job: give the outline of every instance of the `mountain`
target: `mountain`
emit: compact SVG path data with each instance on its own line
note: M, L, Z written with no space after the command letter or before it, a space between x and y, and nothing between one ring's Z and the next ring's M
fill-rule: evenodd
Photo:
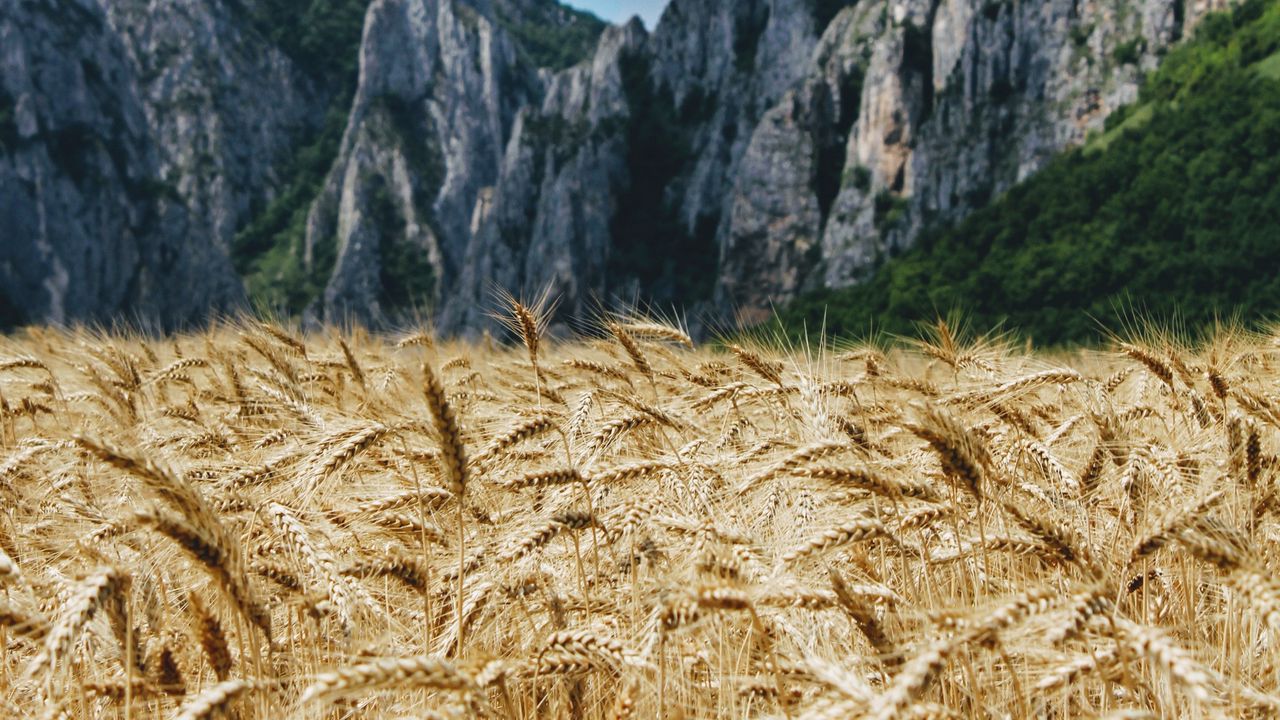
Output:
M1110 113L1138 99L1143 74L1155 71L1167 50L1224 0L673 0L652 34L637 23L614 27L548 0L311 0L0 0L0 219L0 321L103 320L123 314L173 328L248 303L312 318L386 324L429 313L449 332L478 328L492 287L528 293L552 283L568 315L620 297L755 322L806 291L861 282L927 227L966 216L1102 129Z
M848 289L807 294L780 313L785 327L861 336L873 329L895 333L911 332L911 322L960 308L975 327L991 328L1003 323L1040 342L1055 344L1098 341L1106 328L1121 328L1136 315L1162 319L1192 331L1232 321L1233 314L1248 324L1273 320L1280 311L1280 244L1275 241L1280 222L1280 16L1280 3L1252 0L1201 24L1193 41L1176 48L1146 80L1135 103L1110 116L1105 129L960 223L938 223L921 233L912 249L886 261L869 282Z
M121 2L109 14L94 1L0 1L0 47L4 48L0 104L0 206L4 237L0 242L0 316L9 323L39 320L105 320L124 315L176 325L236 304L243 294L226 252L226 240L250 188L262 182L266 170L257 158L288 142L290 129L302 121L301 83L268 54L241 54L241 39L212 6L195 2L172 8L173 25L164 28L133 3ZM281 96L258 117L250 97L262 91ZM208 44L188 43L196 26L209 27ZM232 75L237 82L215 88L213 79ZM208 63L195 81L192 65Z

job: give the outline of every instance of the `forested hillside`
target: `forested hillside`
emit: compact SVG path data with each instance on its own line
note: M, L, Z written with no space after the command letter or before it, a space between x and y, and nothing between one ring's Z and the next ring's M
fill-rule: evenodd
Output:
M963 311L977 327L988 328L1004 323L1043 343L1091 341L1132 313L1179 321L1192 330L1235 312L1260 322L1280 311L1280 42L1280 2L1251 0L1230 13L1211 14L1198 29L1194 40L1174 49L1143 85L1139 101L1110 115L1106 130L958 224L936 226L922 233L913 249L887 260L870 281L856 287L807 295L779 313L782 321L792 332L825 328L836 335L862 335L874 330L905 333L913 322L954 310Z

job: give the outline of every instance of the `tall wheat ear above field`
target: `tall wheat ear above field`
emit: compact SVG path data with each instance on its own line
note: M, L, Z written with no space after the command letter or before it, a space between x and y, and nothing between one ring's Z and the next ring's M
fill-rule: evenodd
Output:
M547 338L543 305L511 303L512 345L444 343L424 332L398 337L317 333L246 321L165 339L33 328L0 342L0 715L15 718L301 718L889 718L1260 717L1280 714L1280 494L1277 490L1280 336L1226 331L1197 348L1151 337L1117 341L1110 351L1036 354L996 340L966 341L942 323L907 347L783 351L746 343L698 348L681 328L640 317L607 317L590 336L569 342Z

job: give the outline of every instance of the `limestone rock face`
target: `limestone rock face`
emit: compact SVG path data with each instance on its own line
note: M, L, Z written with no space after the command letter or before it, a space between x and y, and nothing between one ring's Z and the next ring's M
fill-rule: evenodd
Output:
M159 164L159 176L174 189L196 225L224 255L229 251L236 231L248 222L264 195L279 184L276 168L307 130L319 124L324 107L319 89L283 54L264 40L234 3L205 0L100 0L112 31L120 38L135 73L137 88Z
M580 311L596 298L647 299L756 322L773 306L809 289L847 285L865 279L889 253L908 245L926 222L959 218L1035 171L1061 150L1081 143L1115 108L1135 100L1141 75L1210 8L1171 0L1045 0L863 0L847 3L830 18L816 18L813 2L674 0L651 36L637 26L606 32L592 60L558 74L542 73L503 141L506 149L493 193L468 215L474 222L456 280L446 275L442 320L447 329L473 326L489 285L530 290L549 283L563 295L567 311ZM678 257L711 279L701 285L640 259ZM656 127L668 136L668 167L650 168L645 132ZM637 205L661 219L647 238L629 233L628 209ZM666 108L670 122L652 108Z
M166 174L170 160L152 118L145 69L136 62L130 38L122 37L112 25L113 18L94 0L5 0L0 3L0 216L0 324L122 319L170 328L200 319L213 310L232 309L243 294L217 231L214 208L203 214L190 213L180 182L181 173Z
M723 233L718 299L721 306L731 309L742 322L753 323L766 319L770 305L814 286L818 270L825 261L822 244L824 223L832 214L842 184L868 183L844 177L847 156L852 153L850 130L860 117L869 60L879 47L870 40L878 36L881 12L868 5L855 12L842 12L833 19L815 49L805 78L766 114L753 132L729 194L732 205Z
M365 16L358 81L336 158L306 216L305 240L294 261L325 287L310 316L388 325L426 314L448 333L482 329L495 287L529 296L550 285L568 316L635 301L686 308L695 316L756 321L800 292L861 282L892 252L910 244L926 222L961 218L1100 128L1111 111L1136 99L1141 75L1155 68L1163 50L1227 0L673 0L651 33L637 21L605 29L577 65L544 61L569 34L594 27L553 0L371 0ZM235 238L287 184L285 162L319 126L332 98L251 24L253 0L0 0L0 323L130 316L173 327L240 305L244 289L234 270Z
M561 295L561 303L578 310L587 308L595 294L611 286L608 261L611 250L611 221L628 180L624 129L631 111L623 84L623 60L641 53L647 38L641 25L634 23L605 30L593 59L548 78L541 105L525 107L518 113L503 155L494 187L477 206L473 233L454 296L445 304L441 322L448 328L474 328L483 324L483 312L495 287L528 294L550 285Z
M480 197L496 184L503 155L518 110L542 94L537 70L520 63L511 37L483 7L433 0L375 0L369 8L360 60L360 80L339 155L323 193L310 212L306 236L309 252L324 244L336 244L337 262L324 293L324 313L329 318L348 317L373 323L387 320L383 257L398 244L427 259L421 269L434 277L434 305L442 305L460 271L472 240L472 223Z
M804 74L814 42L812 20L804 1L711 3L704 0L676 0L651 36L638 22L605 30L590 58L557 73L531 65L510 28L548 5L530 0L520 5L463 0L376 0L370 7L362 52L360 86L340 155L322 197L310 214L308 245L336 245L338 261L325 293L323 315L377 321L391 319L377 282L381 250L390 242L407 243L430 260L436 291L432 303L444 330L475 328L494 287L529 293L551 284L568 313L578 313L617 296L709 306L714 296L720 232L730 207L727 189L759 118ZM693 298L679 268L643 257L694 253L707 261ZM392 99L418 124L405 134L383 132L378 103ZM371 208L370 186L386 187L397 202L399 222L379 225ZM668 230L662 243L649 247L647 231ZM431 167L414 167L414 153L436 159Z
M861 280L892 250L908 245L925 221L959 218L1039 169L1062 149L1081 144L1090 131L1099 130L1111 110L1136 99L1142 72L1155 68L1159 51L1181 37L1183 20L1175 0L1139 0L1124 2L938 0L934 2L890 2L882 23L862 23L841 39L828 34L828 42L865 44L873 34L859 116L851 131L844 175L862 182L843 183L823 230L820 284L837 287ZM861 5L844 13L862 13Z

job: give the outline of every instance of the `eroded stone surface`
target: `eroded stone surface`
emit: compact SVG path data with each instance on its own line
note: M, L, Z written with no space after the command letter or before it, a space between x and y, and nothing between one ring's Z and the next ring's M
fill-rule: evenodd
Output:
M860 282L892 250L906 246L927 220L960 218L1101 127L1108 113L1136 98L1141 74L1155 67L1160 52L1224 0L1189 1L1181 18L1179 0L866 0L850 2L819 29L809 0L674 0L651 34L638 23L606 29L589 58L563 71L535 67L511 29L520 22L560 22L551 0L373 0L366 15L358 85L339 153L308 215L303 265L328 248L338 257L312 316L392 324L413 311L385 287L387 264L411 259L431 290L424 302L446 332L480 328L493 287L529 294L550 283L570 314L619 300L645 299L753 321L806 289ZM0 249L0 313L27 320L101 319L124 312L173 326L240 304L244 292L228 258L231 239L279 188L278 164L319 121L328 98L222 0L1 0L0 215L6 223Z

